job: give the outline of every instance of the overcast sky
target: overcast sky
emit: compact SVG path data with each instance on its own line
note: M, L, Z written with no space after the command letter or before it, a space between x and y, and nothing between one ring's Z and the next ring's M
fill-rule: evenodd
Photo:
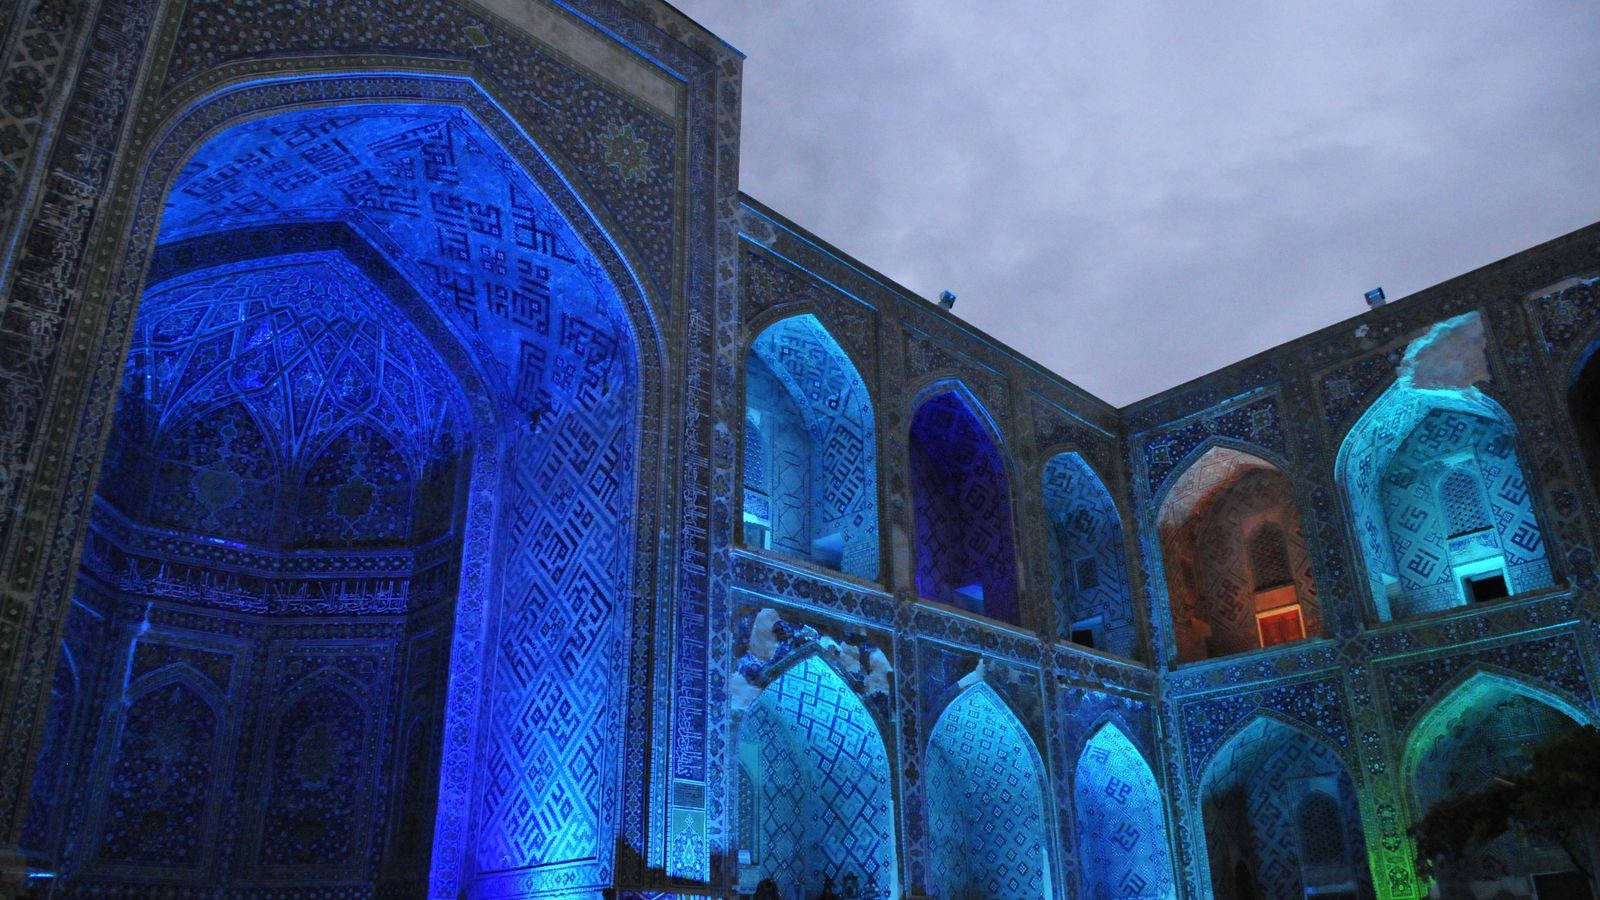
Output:
M1600 219L1600 2L1098 2L1024 0L673 0L680 8L745 53L741 186L746 192L926 298L954 290L957 314L1110 402L1123 405L1363 310L1362 291L1379 284L1395 299Z

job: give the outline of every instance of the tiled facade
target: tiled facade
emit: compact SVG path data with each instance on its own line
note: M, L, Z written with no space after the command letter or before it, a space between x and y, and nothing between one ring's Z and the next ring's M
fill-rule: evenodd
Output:
M7 878L30 869L59 896L300 897L729 896L771 877L784 897L871 887L911 897L1297 897L1309 887L1384 898L1422 897L1405 830L1431 799L1517 764L1516 745L1596 717L1599 520L1592 354L1600 336L1600 225L1584 229L1121 409L1110 407L738 193L739 54L656 0L360 2L294 13L252 0L21 0L0 30L0 575L0 811ZM1479 869L1440 876L1527 897L1554 857L1532 846L1501 848Z

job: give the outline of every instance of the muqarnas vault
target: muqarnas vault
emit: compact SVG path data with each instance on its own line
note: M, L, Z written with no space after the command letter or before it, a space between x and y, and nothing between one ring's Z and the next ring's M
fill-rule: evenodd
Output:
M7 888L53 897L727 897L736 895L981 898L1586 897L1569 859L1536 837L1510 836L1419 884L1406 829L1431 804L1518 769L1531 743L1596 721L1596 489L1600 482L1600 225L1576 232L1118 410L823 243L737 189L741 55L664 4L649 0L351 2L329 10L241 0L25 0L4 15L0 135L0 657L5 663L0 804Z

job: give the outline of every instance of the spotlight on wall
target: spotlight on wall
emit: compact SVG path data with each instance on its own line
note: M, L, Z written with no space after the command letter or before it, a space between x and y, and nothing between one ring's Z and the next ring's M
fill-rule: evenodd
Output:
M952 309L957 298L955 294L948 290L943 290L938 299L938 303L941 308L948 310Z
M1364 295L1368 306L1372 308L1376 308L1386 303L1386 297L1383 288L1380 286L1368 291Z

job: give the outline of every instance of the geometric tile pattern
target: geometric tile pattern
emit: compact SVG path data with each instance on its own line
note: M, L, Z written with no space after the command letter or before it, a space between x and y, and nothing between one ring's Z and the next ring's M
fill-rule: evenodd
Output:
M1380 487L1394 568L1386 571L1398 577L1401 596L1390 606L1393 617L1404 617L1438 610L1461 603L1452 567L1492 553L1503 556L1509 588L1516 592L1549 584L1542 535L1531 506L1531 494L1517 462L1513 440L1508 430L1495 419L1444 409L1432 409L1422 418L1386 463ZM1489 510L1483 509L1486 492ZM1493 530L1482 530L1492 522Z
M214 838L208 827L214 820L222 795L211 768L220 753L224 727L204 692L196 690L190 677L164 678L158 674L130 692L107 783L105 823L93 856L96 861L161 869L202 870L208 860L208 849Z
M1127 657L1135 654L1137 638L1120 515L1105 486L1079 454L1070 451L1055 455L1043 468L1043 499L1052 539L1046 542L1052 567L1053 587L1062 637L1070 637L1072 623L1100 615L1105 650Z
M1475 389L1457 393L1423 392L1399 382L1388 389L1360 418L1341 445L1337 472L1351 512L1379 620L1401 619L1458 605L1464 601L1455 570L1458 566L1498 555L1503 559L1508 589L1514 594L1546 587L1552 582L1542 530L1532 508L1532 494L1518 459L1514 436L1500 407Z
M300 110L246 121L212 137L179 173L163 218L163 243L213 239L225 254L212 266L153 285L139 314L125 395L139 406L118 421L122 444L106 465L110 492L143 487L115 479L116 456L135 457L126 470L156 472L150 519L294 555L314 555L334 570L379 545L409 546L451 530L461 473L436 457L461 452L465 417L435 341L458 339L471 350L507 430L504 482L472 486L499 507L502 543L494 549L495 635L466 634L454 674L484 685L485 712L474 759L457 759L447 781L469 785L446 808L473 823L468 877L573 861L604 873L611 864L619 799L621 610L628 559L623 522L633 509L634 366L615 290L546 197L467 113L449 107L371 105ZM350 711L384 704L323 681L283 715L300 724L263 747L278 760L260 849L239 856L284 878L373 871L372 817L380 794L374 754L386 756L400 741ZM295 251L257 260L226 229L307 222L347 220L384 239L440 321L415 322L340 253ZM425 596L453 601L457 587L429 569ZM434 546L425 564L453 574L452 548ZM365 645L392 655L397 645L368 631ZM431 863L453 880L462 859L440 857ZM408 775L439 784L438 769Z
M870 881L881 890L895 890L893 803L888 760L877 723L848 684L823 659L811 654L765 688L747 712L739 730L739 757L750 778L754 825L739 830L755 843L745 848L763 878L772 878L783 896L816 896L830 876L836 888L851 874L864 886Z
M1418 815L1443 800L1479 789L1496 778L1513 777L1528 769L1530 750L1549 739L1580 727L1568 714L1496 678L1475 678L1464 684L1427 713L1412 737L1407 757L1414 762L1407 775ZM1570 863L1561 849L1549 841L1525 834L1508 833L1477 850L1469 859L1458 862L1445 861L1434 870L1442 896L1483 896L1498 890L1509 896L1532 896L1528 876L1536 872L1569 870Z
M1082 896L1091 900L1134 898L1138 900L1170 900L1176 896L1168 840L1163 796L1144 757L1115 724L1106 724L1086 743L1074 776L1074 805Z
M1257 624L1257 590L1292 583L1307 637L1317 637L1323 630L1317 593L1298 509L1289 480L1275 467L1243 452L1215 446L1182 475L1163 504L1160 531L1179 662L1250 651L1262 646Z
M1343 887L1358 896L1370 896L1371 884L1354 785L1338 754L1330 746L1276 720L1261 716L1233 737L1213 760L1202 779L1202 813L1215 897L1255 896L1267 900L1301 900L1311 891ZM1309 799L1314 813L1325 800L1333 800L1338 819L1317 827L1336 829L1343 837L1344 852L1336 859L1328 859L1326 847L1307 853L1304 805ZM1251 884L1241 887L1236 880L1249 877Z
M916 411L910 427L910 471L916 523L916 582L919 596L957 606L1010 624L1021 624L1009 488L1004 463L994 438L961 392L949 390L927 399Z
M107 485L121 511L137 520L270 547L315 544L346 546L409 541L414 491L443 444L457 437L461 411L437 355L364 274L336 254L298 254L266 261L219 267L162 282L145 292L119 400Z
M772 534L771 548L870 580L877 578L878 543L876 436L871 401L863 380L843 350L812 314L786 318L766 328L753 340L747 360L745 428L757 422L757 444L746 438L745 487L770 506L767 517Z
M929 848L929 887L936 898L1047 898L1052 896L1049 853L1050 832L1043 799L1043 775L1033 743L1016 718L988 686L979 685L966 691L950 703L931 732L924 771L928 808Z

